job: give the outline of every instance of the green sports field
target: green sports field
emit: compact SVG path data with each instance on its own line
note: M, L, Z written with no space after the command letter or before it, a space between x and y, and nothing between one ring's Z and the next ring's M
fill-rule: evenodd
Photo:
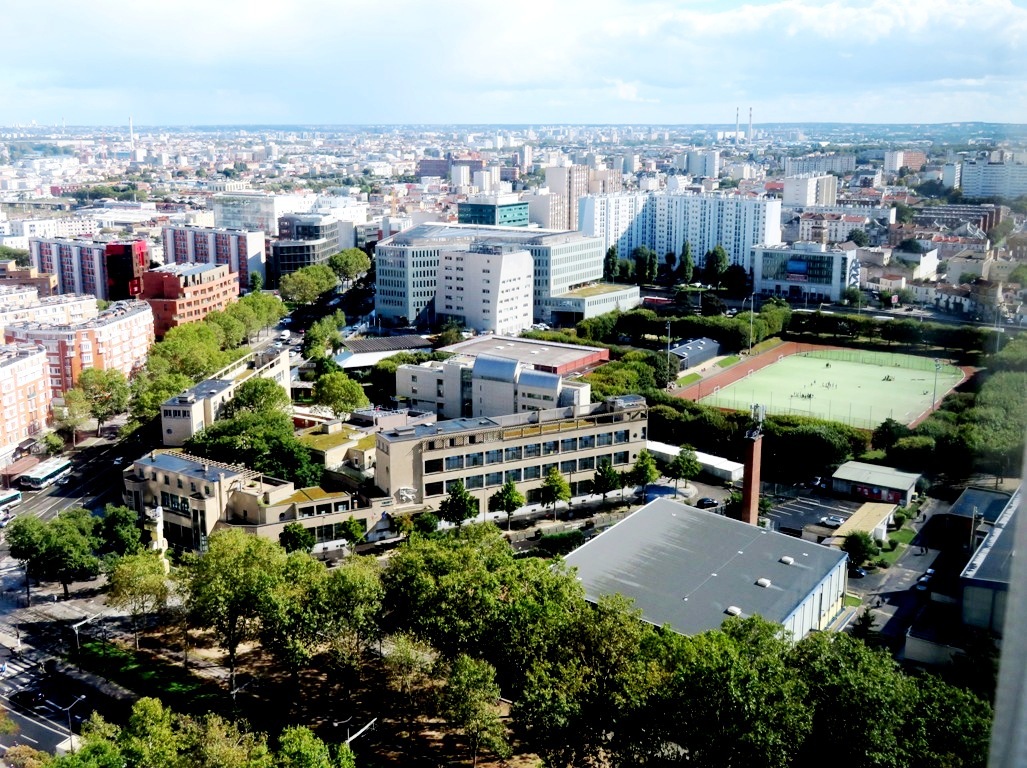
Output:
M938 401L963 379L963 373L957 368L940 360L937 369L933 359L908 355L850 350L818 350L787 356L732 383L718 388L699 400L705 405L747 411L752 403L763 404L769 414L800 414L839 421L859 428L872 429L888 417L905 424L911 424L931 409L936 380ZM746 361L738 364L744 369Z

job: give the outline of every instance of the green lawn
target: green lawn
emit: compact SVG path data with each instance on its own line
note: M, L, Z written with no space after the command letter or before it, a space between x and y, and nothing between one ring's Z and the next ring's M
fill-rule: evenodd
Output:
M845 607L856 607L861 606L862 602L861 598L849 594L845 594L843 603Z
M907 425L929 411L937 382L937 396L939 400L962 379L961 370L944 363L936 373L933 360L906 355L845 350L823 350L783 357L773 364L753 372L744 379L717 389L699 401L706 405L745 411L754 403L763 404L769 414L794 414L839 421L858 428L871 429L889 417ZM719 364L724 365L738 358L728 358Z
M905 550L916 536L916 532L908 528L904 527L890 534L888 539L898 542L898 546L893 550L889 551L883 549L879 557L889 563L889 565L894 565Z
M728 367L740 361L741 358L738 356L729 356L717 362L717 366L722 367Z
M678 379L676 383L680 386L687 386L701 380L702 376L697 373L692 373Z

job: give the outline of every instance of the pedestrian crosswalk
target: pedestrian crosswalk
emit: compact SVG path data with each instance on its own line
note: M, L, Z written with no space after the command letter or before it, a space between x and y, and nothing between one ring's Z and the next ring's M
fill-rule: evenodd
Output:
M34 680L39 668L39 664L32 659L13 653L0 663L0 690L5 696L22 689Z

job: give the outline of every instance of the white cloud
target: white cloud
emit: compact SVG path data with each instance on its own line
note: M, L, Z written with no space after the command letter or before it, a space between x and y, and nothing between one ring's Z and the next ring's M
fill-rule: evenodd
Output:
M729 122L736 106L754 106L757 120L933 121L972 120L1027 122L1022 42L1027 36L1027 10L1010 0L829 0L773 0L765 2L646 0L533 0L491 8L469 0L392 0L294 0L280 4L234 0L180 0L173 5L117 0L87 4L62 0L45 6L23 3L5 8L5 54L0 65L0 122L120 123L129 109L139 123L271 122L328 122Z

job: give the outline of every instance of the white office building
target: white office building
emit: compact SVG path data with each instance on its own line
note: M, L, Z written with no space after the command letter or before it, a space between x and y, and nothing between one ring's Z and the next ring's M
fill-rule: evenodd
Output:
M782 244L772 246L758 245L752 248L752 257L754 289L759 295L781 297L791 301L806 302L839 301L847 287L859 285L859 265L855 258L856 249L844 249L813 242L797 242L790 245Z
M732 262L748 269L752 246L759 244L774 245L781 242L781 201L777 199L721 194L632 192L614 195L590 196L581 201L580 228L583 234L601 238L603 251L616 244L620 257L628 257L637 246L652 248L660 257L669 252L680 253L686 240L690 245L698 266L702 266L705 253L721 244Z
M533 324L533 290L534 260L529 252L520 247L501 246L477 246L470 250L446 252L440 255L435 302L436 312L440 318L450 317L465 327L484 333L516 335Z
M212 204L216 227L224 229L247 230L259 230L271 236L278 236L278 219L287 214L308 212L313 208L318 198L313 195L277 195L253 191L215 194L212 199Z
M819 175L808 174L799 176L788 177L784 178L783 201L783 206L810 206L814 205L833 206L837 201L837 177L830 175Z
M554 373L537 370L517 360L499 355L483 354L478 356L459 355L441 362L436 361L398 366L396 373L397 399L414 410L435 412L440 418L489 417L550 408L587 405L590 401L591 387L587 382L566 380Z
M447 252L466 251L481 247L516 246L530 253L534 262L533 309L534 319L548 322L557 314L561 320L574 321L616 309L628 310L640 303L638 287L601 284L604 248L601 240L578 232L478 225L424 223L381 241L376 247L377 288L376 295L376 313L386 322L404 324L433 322L440 309L435 304L441 255Z
M845 173L854 171L856 166L856 154L843 154L829 153L827 154L815 154L793 158L786 158L784 165L785 176L795 176L805 174Z

